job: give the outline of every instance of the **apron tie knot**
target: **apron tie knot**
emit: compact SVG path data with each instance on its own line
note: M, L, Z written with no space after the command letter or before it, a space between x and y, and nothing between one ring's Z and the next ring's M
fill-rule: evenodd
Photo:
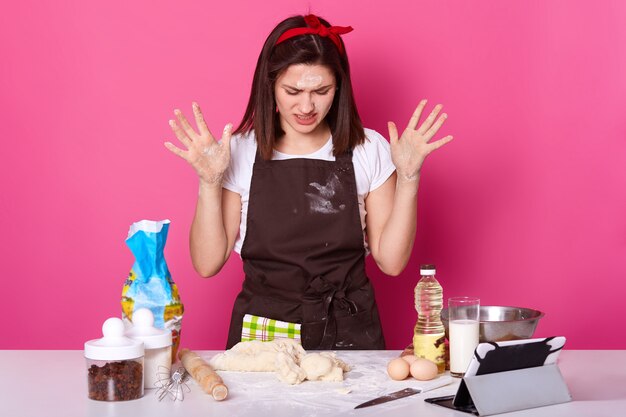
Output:
M309 294L317 294L323 302L323 319L325 323L320 349L330 349L334 344L337 333L337 325L334 313L332 315L331 309L345 310L351 315L358 313L358 308L356 304L346 296L344 287L343 289L325 279L323 276L318 276L311 282Z
M352 316L358 312L358 308L356 304L346 296L344 288L338 286L327 280L322 276L318 276L311 282L310 287L309 295L316 295L323 300L325 315L328 316L331 306L339 309L348 311Z
M353 301L346 297L345 292L342 290L334 292L332 300L335 301L335 306L340 309L348 311L352 315L356 314L358 311L357 305Z

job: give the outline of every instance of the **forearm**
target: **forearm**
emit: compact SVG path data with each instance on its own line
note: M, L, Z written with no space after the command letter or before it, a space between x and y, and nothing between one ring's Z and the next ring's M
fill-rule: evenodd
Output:
M193 265L197 272L204 277L212 276L218 273L228 258L228 240L224 225L222 206L222 188L220 183L214 184L208 184L201 181L196 209L190 232L190 250Z
M389 275L399 275L405 268L411 255L416 233L417 194L419 183L419 175L414 180L408 180L398 177L395 190L392 209L388 219L384 226L380 236L376 262L381 270Z

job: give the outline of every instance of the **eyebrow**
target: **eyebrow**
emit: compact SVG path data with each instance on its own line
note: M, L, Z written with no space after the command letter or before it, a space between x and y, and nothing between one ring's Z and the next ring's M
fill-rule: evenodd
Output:
M304 90L285 84L280 85L284 88L287 88L291 90L300 92ZM332 83L318 88L312 91L321 91L325 89L329 89L333 87Z

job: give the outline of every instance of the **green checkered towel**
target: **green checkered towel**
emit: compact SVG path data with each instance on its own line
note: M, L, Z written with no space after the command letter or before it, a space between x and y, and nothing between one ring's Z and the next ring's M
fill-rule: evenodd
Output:
M245 314L243 320L241 341L249 341L253 340L266 341L270 341L276 339L294 339L301 342L301 324L285 322L249 314Z

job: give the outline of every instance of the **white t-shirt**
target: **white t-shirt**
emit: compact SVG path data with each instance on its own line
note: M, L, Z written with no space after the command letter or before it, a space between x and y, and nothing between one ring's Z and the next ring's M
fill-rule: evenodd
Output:
M390 145L383 136L371 129L365 129L366 141L354 149L352 159L356 180L360 218L363 230L365 230L365 200L369 192L374 190L383 184L395 170L390 153ZM257 147L253 131L252 132L248 135L235 135L231 140L231 160L230 165L225 174L223 185L226 189L240 194L242 206L239 233L233 249L240 254L246 232L249 195L253 166L255 159ZM294 158L304 158L334 161L332 138L329 138L326 144L314 153L303 155L289 155L274 150L272 160L282 160ZM367 240L365 246L367 250Z

